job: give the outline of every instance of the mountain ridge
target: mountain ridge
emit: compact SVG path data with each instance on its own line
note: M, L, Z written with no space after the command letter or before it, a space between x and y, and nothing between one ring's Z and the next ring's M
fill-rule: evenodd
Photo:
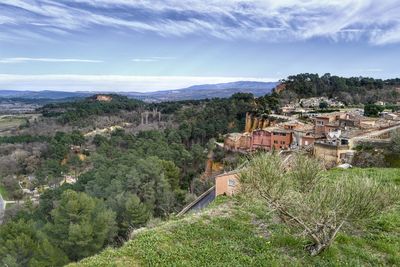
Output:
M179 89L161 90L149 92L131 92L111 91L103 92L92 90L94 91L74 91L76 92L45 90L38 91L22 90L0 90L0 98L7 98L46 99L51 99L58 100L66 98L71 98L88 97L95 94L102 94L113 93L127 96L131 98L140 99L149 102L158 102L167 101L188 100L192 99L196 100L208 98L224 98L229 97L233 94L241 92L244 93L251 93L257 96L268 94L278 85L278 82L267 82L245 81L238 81L229 83L209 84L195 85L188 87Z

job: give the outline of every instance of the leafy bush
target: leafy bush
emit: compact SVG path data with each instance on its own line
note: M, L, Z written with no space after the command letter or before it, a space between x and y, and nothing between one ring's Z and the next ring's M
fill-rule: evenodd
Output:
M364 115L368 117L378 117L379 113L383 111L385 107L373 104L366 104L364 107Z

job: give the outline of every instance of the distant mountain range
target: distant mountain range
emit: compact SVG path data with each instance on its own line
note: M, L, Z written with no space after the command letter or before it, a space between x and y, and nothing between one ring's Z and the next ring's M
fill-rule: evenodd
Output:
M37 91L29 91L7 90L0 90L0 98L12 98L35 99L53 99L55 100L69 98L75 98L91 96L92 95L96 93L92 92L76 92L54 91L49 90Z
M258 97L269 93L279 84L276 82L265 82L241 81L228 83L197 85L182 89L168 90L140 93L142 92L118 92L116 94L125 95L131 98L140 99L147 102L156 102L169 101L188 100L192 99L195 100L210 98L224 98L229 97L233 94L240 92L245 93L251 93ZM46 99L59 100L70 98L81 98L90 96L94 94L114 93L116 92L67 92L46 90L42 91L28 91L6 90L0 90L0 98Z

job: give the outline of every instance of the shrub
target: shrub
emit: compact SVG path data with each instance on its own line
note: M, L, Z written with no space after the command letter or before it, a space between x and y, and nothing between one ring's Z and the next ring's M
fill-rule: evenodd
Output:
M295 229L299 229L308 237L311 242L307 247L308 252L313 256L317 255L329 247L344 224L355 225L380 213L394 204L396 200L393 187L384 187L375 180L361 176L351 178L344 176L334 180L324 177L322 165L315 160L302 155L295 155L288 167L277 154L260 154L249 161L248 165L241 173L240 178L243 185L244 194L251 192L253 196L255 191L257 196L261 197L267 206L274 210L284 222Z

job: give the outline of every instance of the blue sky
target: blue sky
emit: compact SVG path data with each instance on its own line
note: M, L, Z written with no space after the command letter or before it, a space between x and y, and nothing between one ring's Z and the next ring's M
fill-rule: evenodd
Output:
M327 1L313 0L161 0L0 0L0 89L45 90L147 91L180 88L195 84L227 82L238 80L276 81L296 73L309 72L322 74L326 72L346 76L369 76L379 78L400 77L400 4L398 0L331 0Z

